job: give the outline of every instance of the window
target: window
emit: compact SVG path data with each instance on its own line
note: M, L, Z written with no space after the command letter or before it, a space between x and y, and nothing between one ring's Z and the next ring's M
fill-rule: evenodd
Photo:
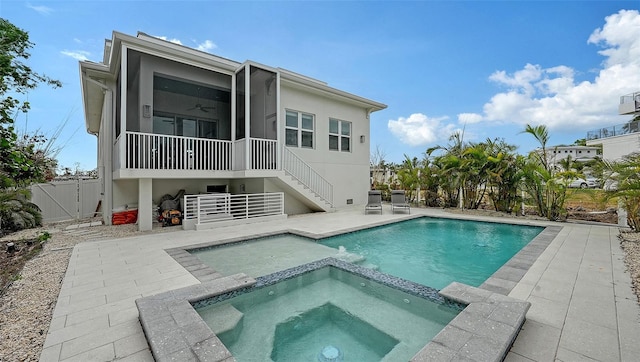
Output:
M310 114L286 110L285 131L285 145L293 147L313 148L314 120L314 116Z
M345 152L350 152L351 138L351 122L333 119L329 119L329 150L335 150Z

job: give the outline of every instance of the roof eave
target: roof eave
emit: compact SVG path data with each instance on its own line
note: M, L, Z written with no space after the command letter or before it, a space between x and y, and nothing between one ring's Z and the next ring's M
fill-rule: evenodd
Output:
M331 98L335 98L340 99L349 103L356 104L365 108L371 113L377 111L387 108L386 104L381 103L343 91L329 86L325 83L314 79L297 74L281 68L279 68L281 79L286 84L308 90L314 93L322 94Z

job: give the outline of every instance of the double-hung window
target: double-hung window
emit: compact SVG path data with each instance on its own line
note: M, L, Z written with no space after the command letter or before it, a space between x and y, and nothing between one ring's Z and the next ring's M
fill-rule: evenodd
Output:
M286 146L309 148L313 148L314 124L314 115L300 112L287 110L286 112L285 133L285 140Z
M351 122L329 118L329 149L338 151L347 152L351 152L351 130L352 126Z

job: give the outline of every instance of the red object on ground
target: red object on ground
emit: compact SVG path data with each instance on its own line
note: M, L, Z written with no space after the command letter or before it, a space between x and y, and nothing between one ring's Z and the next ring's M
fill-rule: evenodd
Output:
M114 225L118 225L134 223L137 221L138 210L136 209L131 209L133 210L129 210L118 212L114 212L112 216L112 224Z

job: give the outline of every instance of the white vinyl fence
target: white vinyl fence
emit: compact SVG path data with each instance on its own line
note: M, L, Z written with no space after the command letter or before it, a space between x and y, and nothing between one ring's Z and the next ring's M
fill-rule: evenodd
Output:
M41 208L43 222L50 222L70 220L91 217L95 214L100 198L100 179L77 179L79 180L56 181L40 184L35 184L31 186L31 190L32 196L31 201Z

